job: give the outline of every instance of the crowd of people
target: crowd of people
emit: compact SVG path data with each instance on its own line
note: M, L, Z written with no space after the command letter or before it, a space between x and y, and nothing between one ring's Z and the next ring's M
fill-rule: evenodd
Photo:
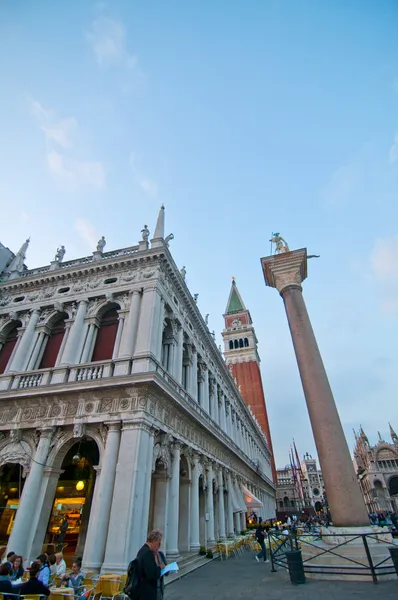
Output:
M81 572L81 559L76 559L72 566L72 572L68 574L65 560L60 552L52 555L40 554L35 561L31 563L28 569L30 578L26 581L22 581L22 577L25 571L22 556L16 555L15 552L9 552L5 560L0 566L0 592L4 595L5 600L11 600L12 596L7 597L7 594L19 595L22 596L36 594L43 596L49 596L51 592L50 588L55 584L56 577L59 577L62 585L73 588L75 599L79 598L84 576Z

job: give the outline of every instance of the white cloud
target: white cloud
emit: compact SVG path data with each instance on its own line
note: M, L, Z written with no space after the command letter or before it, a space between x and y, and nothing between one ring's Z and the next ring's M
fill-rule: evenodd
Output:
M44 108L38 100L30 100L30 109L45 137L46 143L46 164L53 179L60 183L68 185L72 190L80 186L90 186L99 190L105 188L106 178L105 169L101 162L89 160L76 156L76 138L79 133L78 123L74 117L58 118L53 110Z
M389 156L390 163L392 164L398 161L398 130L395 135L393 143L390 149Z
M96 231L94 226L90 222L86 220L78 217L75 221L75 229L79 234L81 238L92 251L96 248L98 240L101 238Z
M54 150L47 152L47 164L50 172L54 179L61 183L66 184L72 188L76 188L85 185L94 187L100 190L105 186L106 174L103 166L100 162L90 161L77 161L62 155Z
M45 135L47 142L53 142L63 148L69 148L73 147L73 138L77 131L78 127L77 121L72 117L61 119L57 118L53 111L49 109L45 109L37 100L31 100L30 103L32 113L38 122L41 129Z
M86 34L87 39L95 56L97 64L102 68L108 68L112 67L132 69L136 67L138 61L137 57L128 52L126 30L121 22L101 16L94 20Z
M159 189L157 183L145 176L137 166L135 157L134 153L130 153L129 161L134 178L135 181L144 192L149 196L154 198L158 196Z

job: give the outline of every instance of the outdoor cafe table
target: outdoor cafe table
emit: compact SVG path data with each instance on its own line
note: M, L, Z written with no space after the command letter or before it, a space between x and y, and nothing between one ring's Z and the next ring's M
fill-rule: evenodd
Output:
M74 589L69 587L52 587L54 588L50 588L51 593L54 594L58 594L74 596Z

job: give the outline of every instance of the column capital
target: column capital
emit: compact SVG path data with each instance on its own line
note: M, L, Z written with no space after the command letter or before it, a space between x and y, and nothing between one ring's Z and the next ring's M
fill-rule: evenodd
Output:
M307 276L307 251L306 248L262 258L261 260L265 282L267 286L276 288L281 295L287 288L294 287L301 289L301 285Z
M107 426L108 430L108 432L116 431L120 431L121 429L121 421L105 421L103 424Z
M45 427L39 428L37 430L40 435L40 439L51 439L56 430L56 427L49 427L43 426Z

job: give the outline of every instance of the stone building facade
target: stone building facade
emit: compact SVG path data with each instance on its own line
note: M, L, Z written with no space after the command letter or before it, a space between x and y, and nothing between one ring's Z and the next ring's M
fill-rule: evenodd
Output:
M384 440L380 434L378 444L371 446L368 438L361 427L358 433L354 432L355 439L354 460L354 465L367 508L369 513L386 512L398 512L398 437L391 425L389 425L390 429L391 442Z
M294 479L292 467L288 466L282 469L277 469L278 484L276 490L276 495L277 511L279 515L294 513L298 515L303 512L307 514L313 514L320 511L325 508L326 501L326 497L322 473L318 468L316 459L306 453L300 463L301 473L302 473L301 486ZM301 477L299 472L297 472L297 478Z
M167 554L171 559L242 531L246 524L246 511L251 499L261 504L264 519L275 516L275 492L270 464L271 454L264 434L243 399L185 282L185 268L178 270L172 258L164 232L164 210L162 206L152 241L145 225L141 241L135 246L105 253L105 239L100 240L96 250L89 257L63 262L65 250L62 246L49 266L29 270L24 263L28 240L4 270L0 290L0 481L6 509L1 516L7 527L0 535L9 535L7 547L30 559L39 555L44 541L56 540L60 516L67 505L69 522L77 529L76 554L82 553L84 569L122 573L145 539L148 529L162 529Z

